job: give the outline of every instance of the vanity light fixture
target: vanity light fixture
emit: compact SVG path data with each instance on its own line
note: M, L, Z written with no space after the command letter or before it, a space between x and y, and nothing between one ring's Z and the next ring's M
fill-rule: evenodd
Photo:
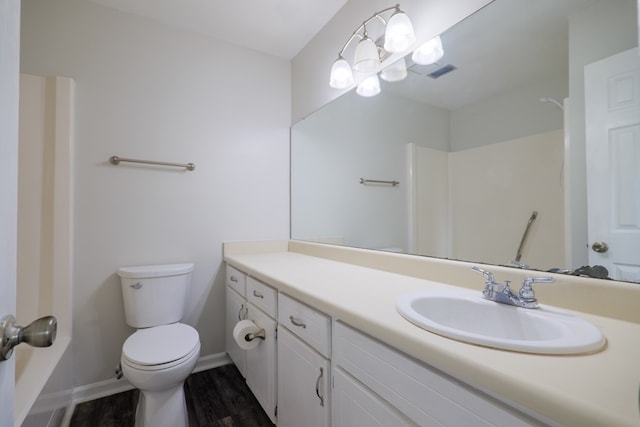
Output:
M379 68L381 60L391 54L404 52L410 48L415 41L415 35L412 24L409 18L400 8L399 3L394 6L387 8L375 13L367 19L356 29L343 46L337 58L332 67L330 77L330 86L337 89L345 89L354 83L353 70L365 74L375 73ZM386 80L393 81L401 80L407 74L404 59L391 65L381 73L381 77ZM363 96L373 96L380 92L378 76L374 74L358 85L357 93ZM377 19L385 26L385 30L381 45L370 38L367 32L367 24ZM355 38L360 40L356 46L352 69L344 55L346 49ZM382 16L387 13L391 16L386 19Z

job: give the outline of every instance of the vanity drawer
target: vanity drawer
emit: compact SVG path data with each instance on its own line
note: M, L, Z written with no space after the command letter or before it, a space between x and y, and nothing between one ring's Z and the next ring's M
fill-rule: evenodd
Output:
M332 362L346 371L419 425L494 426L522 427L544 425L530 417L513 409L491 397L462 383L457 380L390 347L340 322L335 322L333 334L333 353Z
M239 294L244 297L245 295L246 278L246 274L227 264L226 267L226 284L235 291Z
M330 340L330 330L331 322L330 317L284 294L280 293L278 298L278 320L279 324L284 326L324 356L330 358L331 349Z
M277 309L277 291L269 286L247 275L246 284L246 294L247 300L251 302L256 306L272 317L276 319Z

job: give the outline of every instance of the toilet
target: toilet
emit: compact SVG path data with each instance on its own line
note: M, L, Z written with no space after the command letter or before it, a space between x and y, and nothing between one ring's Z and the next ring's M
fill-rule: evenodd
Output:
M122 267L117 271L121 282L126 320L127 324L137 329L123 344L121 359L122 372L132 385L140 390L139 398L135 417L135 426L140 427L188 427L188 418L183 387L185 380L194 369L200 353L200 342L198 333L193 327L179 322L183 317L194 264L170 264L146 266Z

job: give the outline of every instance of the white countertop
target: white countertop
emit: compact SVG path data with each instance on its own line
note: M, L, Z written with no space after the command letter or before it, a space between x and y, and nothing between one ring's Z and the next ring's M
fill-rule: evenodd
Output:
M527 354L493 349L460 342L436 335L411 324L397 313L394 302L399 295L417 290L448 289L450 285L283 250L250 253L225 249L225 261L252 276L303 302L473 386L566 426L640 426L638 397L640 384L640 324L592 314L577 313L598 327L608 340L605 349L594 354L565 356Z

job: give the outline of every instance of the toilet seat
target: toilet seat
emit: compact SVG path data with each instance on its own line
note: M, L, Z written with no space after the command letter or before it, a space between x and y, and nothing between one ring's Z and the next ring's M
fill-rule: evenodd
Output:
M194 352L199 352L200 345L198 332L190 325L177 323L148 328L140 329L126 339L122 349L122 360L133 368L143 370L154 370L165 369L179 364L193 357Z

